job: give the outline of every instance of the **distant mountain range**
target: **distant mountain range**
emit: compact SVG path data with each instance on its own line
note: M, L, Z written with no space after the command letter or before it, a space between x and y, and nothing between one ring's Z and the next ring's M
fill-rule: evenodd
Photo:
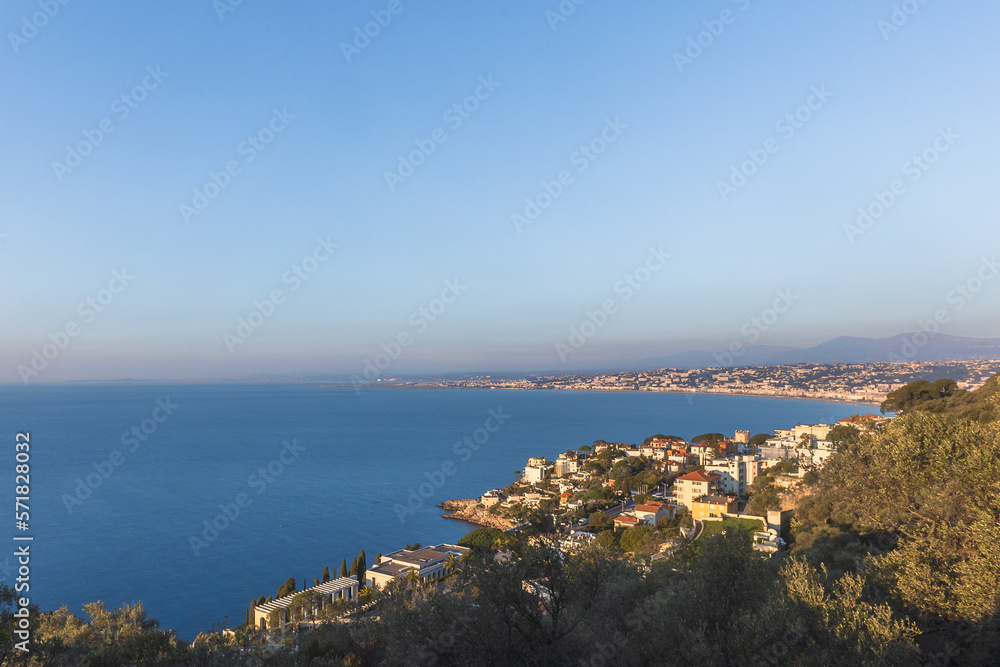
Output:
M728 366L765 366L809 363L813 364L883 362L906 360L927 362L963 360L1000 359L1000 338L988 339L969 338L938 334L929 337L923 332L901 334L887 338L839 337L809 348L760 345L745 347L740 356L732 358L724 351L691 351L640 360L635 366L637 370L650 370L662 368L695 369Z

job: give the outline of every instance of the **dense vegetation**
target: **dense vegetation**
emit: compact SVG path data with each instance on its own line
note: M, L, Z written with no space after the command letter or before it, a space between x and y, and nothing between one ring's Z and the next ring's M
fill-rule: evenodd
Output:
M940 379L934 382L923 380L913 382L890 393L880 407L882 412L895 411L904 413L915 412L925 412L951 415L982 423L1000 420L1000 414L995 397L1000 395L1000 375L990 378L981 388L971 391L958 389L957 383L950 379Z
M373 612L346 623L331 623L301 637L297 653L287 648L261 649L253 631L243 629L234 636L205 635L191 648L146 618L141 606L108 611L99 603L85 607L86 621L64 609L33 615L35 643L31 654L11 656L10 633L12 626L10 589L0 588L5 664L46 665L285 665L867 665L990 665L1000 653L1000 440L998 377L976 392L951 391L945 383L896 392L891 409L903 412L880 431L844 433L838 448L799 505L792 526L792 550L767 558L752 549L750 533L732 526L659 560L623 555L621 547L651 538L640 530L566 557L526 533L501 541L490 530L477 531L466 541L477 546L463 565L442 581L425 586L411 579L398 580L374 596Z

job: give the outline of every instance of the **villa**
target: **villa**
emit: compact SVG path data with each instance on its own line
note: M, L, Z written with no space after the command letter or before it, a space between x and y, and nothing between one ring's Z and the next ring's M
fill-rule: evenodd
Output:
M297 591L254 608L254 625L261 630L267 630L271 620L271 613L277 610L279 622L282 626L290 622L288 608L297 596L307 593L313 598L313 604L307 607L305 611L306 618L312 618L322 609L340 599L353 600L357 598L359 582L355 577L342 577L302 591Z
M382 556L381 562L368 568L366 575L366 583L374 587L382 587L395 578L404 576L411 570L415 570L420 578L424 582L442 578L446 573L445 561L451 553L460 558L470 550L465 547L447 544L443 544L435 546L411 550L404 549Z

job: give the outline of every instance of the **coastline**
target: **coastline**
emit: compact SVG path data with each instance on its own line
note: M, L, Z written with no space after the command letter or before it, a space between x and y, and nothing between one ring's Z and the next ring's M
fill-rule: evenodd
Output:
M660 389L654 389L584 388L507 387L483 387L424 385L377 383L379 384L357 385L329 383L313 384L307 386L322 388L386 389L407 389L476 390L542 392L562 391L632 393L663 393L708 396L738 396L836 403L848 405L865 405L879 407L881 403L865 399L849 399L829 397L821 395L811 396L806 395L794 396L747 392L699 391Z
M505 530L513 526L513 522L497 517L477 508L479 502L478 498L467 498L463 499L449 499L435 505L449 513L441 514L441 518L463 521L468 524L476 526Z

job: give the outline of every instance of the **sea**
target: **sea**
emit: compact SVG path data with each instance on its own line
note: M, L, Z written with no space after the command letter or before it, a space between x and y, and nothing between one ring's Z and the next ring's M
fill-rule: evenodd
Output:
M44 611L66 606L80 616L85 603L100 601L109 608L141 601L148 615L190 642L199 632L241 624L252 599L273 594L287 578L294 577L300 590L329 568L333 577L364 548L368 563L409 543L434 544L456 541L476 526L443 518L438 503L508 485L530 456L548 457L601 440L634 443L656 433L687 438L710 431L731 435L738 429L769 433L801 423L828 423L878 406L774 398L678 393L328 387L294 383L186 384L124 383L0 386L0 440L6 441L0 484L12 510L17 496L28 495L28 526L17 527L13 511L0 535L10 545L0 556L0 578L12 586L19 575L15 547L30 544L29 598ZM29 489L15 489L17 433L30 434Z

